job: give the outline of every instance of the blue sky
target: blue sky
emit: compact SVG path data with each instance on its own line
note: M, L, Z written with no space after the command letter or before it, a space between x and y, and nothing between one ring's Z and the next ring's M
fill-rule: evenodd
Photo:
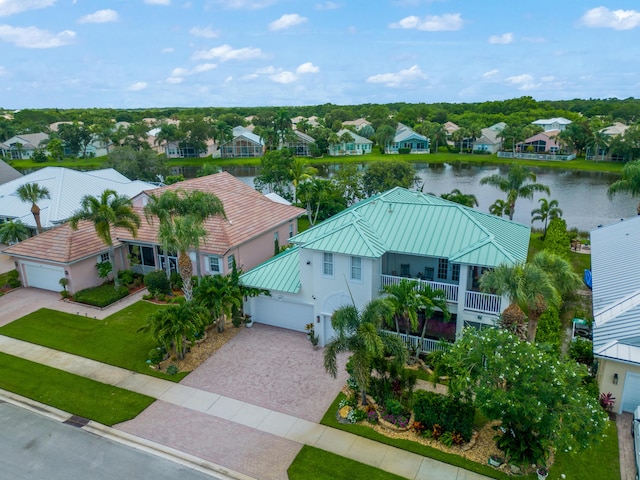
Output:
M582 98L638 97L640 86L640 3L636 0L601 1L575 0L463 0L190 0L0 0L0 108L74 108L103 107L126 108L178 106L249 106L381 103L400 102L481 102L529 95L539 100Z

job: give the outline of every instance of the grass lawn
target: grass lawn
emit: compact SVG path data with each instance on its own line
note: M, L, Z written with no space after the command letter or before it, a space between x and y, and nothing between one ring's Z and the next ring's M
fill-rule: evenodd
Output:
M591 269L591 255L569 251L567 259L568 259L572 266L574 271L582 278L585 269ZM527 260L530 261L536 254L544 249L544 243L541 239L541 233L537 232L531 232L530 241Z
M146 302L140 301L102 320L96 320L76 315L45 309L41 309L0 328L0 334L81 356L141 373L158 377L177 382L186 376L186 372L172 376L150 369L147 363L148 351L157 346L149 334L136 332L138 328L146 323L147 315L164 307Z
M2 353L0 353L0 388L82 417L90 419L109 426L134 418L155 400L150 397L132 392L26 360Z
M296 457L287 472L290 480L400 480L404 478L344 457L319 449L305 445Z

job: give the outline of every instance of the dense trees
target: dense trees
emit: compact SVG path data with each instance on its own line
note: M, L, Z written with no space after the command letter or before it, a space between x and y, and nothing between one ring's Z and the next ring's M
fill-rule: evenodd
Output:
M112 150L107 157L104 166L113 168L128 178L134 180L140 180L154 182L158 182L165 178L169 172L164 155L159 155L154 151L149 149L137 150L128 146L123 147L117 147Z
M611 184L607 192L610 199L611 198L620 193L629 193L633 197L640 195L640 160L625 164L622 175L622 178ZM640 203L637 208L637 212L640 216Z

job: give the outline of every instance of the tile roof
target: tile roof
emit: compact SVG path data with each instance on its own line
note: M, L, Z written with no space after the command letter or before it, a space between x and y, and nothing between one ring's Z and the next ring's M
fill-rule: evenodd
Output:
M108 247L99 238L92 223L88 221L80 221L77 230L73 232L68 223L48 230L43 233L3 249L3 253L29 260L45 260L51 262L69 264L100 253L107 251ZM121 243L116 240L115 233L112 233L113 243L116 248Z
M181 189L190 191L197 190L212 193L222 201L227 218L213 217L205 220L205 227L209 233L201 248L203 252L222 255L235 246L239 245L277 226L294 219L305 213L304 209L275 202L228 173L224 172L183 181L167 186L145 191L142 195L160 195L167 190ZM135 207L143 219L136 240L149 243L157 243L156 231L157 223L150 224L145 220L142 207ZM134 240L129 232L119 230L117 234L121 240Z

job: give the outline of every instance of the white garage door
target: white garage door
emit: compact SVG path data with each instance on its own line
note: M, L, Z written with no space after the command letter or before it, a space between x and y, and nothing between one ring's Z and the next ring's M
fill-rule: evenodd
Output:
M47 290L58 291L62 290L59 280L64 277L64 268L41 264L24 263L24 268L26 279L26 284L30 287L39 288Z
M626 374L622 399L622 411L633 412L640 404L640 374L628 372Z
M308 304L303 304L290 302L272 297L260 297L254 299L252 311L252 319L256 322L283 328L304 332L305 325L313 322L313 306Z

